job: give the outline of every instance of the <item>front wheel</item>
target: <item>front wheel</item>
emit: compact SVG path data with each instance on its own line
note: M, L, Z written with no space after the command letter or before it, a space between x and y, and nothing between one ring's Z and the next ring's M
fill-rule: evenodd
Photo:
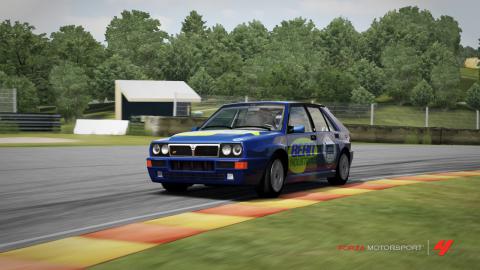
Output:
M344 185L348 180L350 168L350 162L348 157L346 153L342 153L337 164L336 173L334 177L328 178L328 182L332 185Z
M170 192L174 193L177 192L183 192L187 190L191 185L190 184L176 183L162 183L163 188L167 191Z
M263 179L257 187L257 192L260 197L277 197L281 192L283 188L285 180L285 171L284 166L282 162L279 158L274 158L268 163Z

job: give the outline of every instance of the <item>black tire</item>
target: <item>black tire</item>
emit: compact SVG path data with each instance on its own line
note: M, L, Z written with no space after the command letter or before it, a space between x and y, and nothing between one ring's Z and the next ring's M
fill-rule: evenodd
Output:
M192 184L174 183L162 183L163 188L168 192L176 193L181 192L185 192L191 185Z
M348 180L350 169L350 161L347 154L343 151L339 158L337 163L336 172L334 177L327 178L329 184L334 185L344 185Z
M285 183L286 173L285 166L282 161L279 157L274 157L268 163L263 177L256 189L257 193L259 197L273 198L278 196L281 192L283 188Z

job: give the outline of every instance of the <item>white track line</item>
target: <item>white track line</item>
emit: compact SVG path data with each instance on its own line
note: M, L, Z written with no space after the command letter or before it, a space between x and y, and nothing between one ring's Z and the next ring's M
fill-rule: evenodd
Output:
M44 240L61 236L66 236L81 233L87 231L92 231L106 227L125 223L133 221L137 221L153 217L159 217L165 215L188 210L197 209L208 206L214 205L218 205L223 203L241 199L247 196L242 196L244 197L234 198L229 200L225 200L210 202L202 204L169 210L152 213L134 217L127 218L100 224L83 227L59 232L17 241L3 244L0 244L0 250L4 251L9 249L9 248L28 243L41 241ZM435 173L458 172L454 170L449 171L442 171L422 172L407 174L390 175L378 177L368 178L364 178L352 181L366 181L387 178L425 174Z

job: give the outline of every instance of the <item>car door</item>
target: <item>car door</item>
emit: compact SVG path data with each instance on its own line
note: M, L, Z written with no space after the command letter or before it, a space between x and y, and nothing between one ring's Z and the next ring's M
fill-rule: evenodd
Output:
M289 173L293 176L299 176L306 175L317 172L318 156L317 136L315 132L310 118L304 105L300 104L294 104L290 106L289 113L287 133L287 138L289 161ZM300 130L303 125L304 131ZM300 179L304 181L308 179Z
M321 172L331 169L332 161L331 163L332 154L335 154L335 147L334 136L331 131L329 126L319 106L313 105L307 105L307 109L309 113L312 120L314 126L314 130L316 134L317 140L318 149L317 170Z
M322 147L322 154L324 155L325 165L326 168L331 170L336 169L336 164L339 153L340 155L339 135L340 133L337 126L334 123L328 116L328 114L324 110L324 108L319 107L320 111L321 111L326 123L327 123L329 131L328 132L328 136L324 137L322 143L321 141Z

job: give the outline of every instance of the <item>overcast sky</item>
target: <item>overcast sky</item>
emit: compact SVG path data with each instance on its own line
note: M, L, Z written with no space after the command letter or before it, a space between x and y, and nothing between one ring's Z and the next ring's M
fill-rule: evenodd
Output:
M442 15L450 15L458 21L462 30L462 44L477 48L480 35L480 0L363 0L258 0L111 0L0 0L0 20L8 19L13 20L27 21L37 28L36 32L50 34L61 26L70 24L83 25L98 40L104 42L105 29L113 16L120 14L122 10L136 9L145 11L150 13L152 17L159 19L162 24L161 28L171 34L179 33L181 23L191 10L195 9L203 16L209 26L219 23L223 25L227 30L231 30L240 23L256 19L264 23L267 28L271 29L281 21L301 16L313 20L317 27L323 28L335 17L342 16L351 20L357 31L364 31L369 27L373 19L380 17L390 10L409 5L415 5L421 8L430 10L435 17Z

